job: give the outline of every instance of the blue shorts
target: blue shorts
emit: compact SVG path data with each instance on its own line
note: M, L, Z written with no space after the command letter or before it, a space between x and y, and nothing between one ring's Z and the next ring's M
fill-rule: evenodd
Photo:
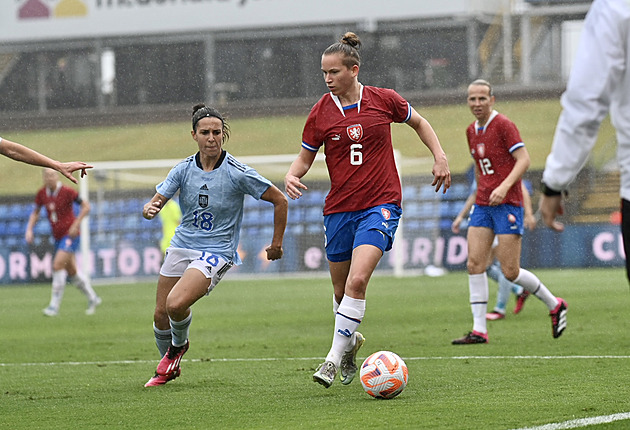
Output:
M385 252L391 249L395 234L402 212L401 208L394 204L386 204L358 211L336 213L324 216L325 242L326 253L329 261L334 262L346 261L351 259L353 249L358 246L367 244L375 246Z
M514 234L523 235L524 230L523 219L524 209L521 207L504 204L496 206L482 206L474 204L472 208L469 219L468 227L484 227L492 229L495 234Z
M64 251L70 253L76 253L79 247L80 243L79 236L73 238L66 235L59 240L55 241L55 251Z

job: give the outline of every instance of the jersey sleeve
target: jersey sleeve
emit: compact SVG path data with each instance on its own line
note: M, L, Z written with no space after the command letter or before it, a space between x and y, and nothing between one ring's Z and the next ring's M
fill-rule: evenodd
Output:
M305 124L302 135L302 147L308 150L316 153L323 144L324 139L321 132L317 127L317 115L318 107L320 103L317 103L311 110Z
M183 161L172 168L169 172L165 180L156 186L156 191L160 194L169 199L173 197L180 187L184 163Z
M411 111L411 106L408 101L401 96L395 91L390 89L386 89L385 93L389 100L389 103L392 115L392 121L398 123L406 123L410 119L412 110Z
M246 170L242 172L239 172L234 176L240 190L245 194L251 195L253 197L258 201L272 184L269 180L265 178L254 169L248 166Z
M505 135L505 139L508 151L512 153L517 149L521 148L525 146L518 129L516 125L511 121L506 121L505 127L503 128Z

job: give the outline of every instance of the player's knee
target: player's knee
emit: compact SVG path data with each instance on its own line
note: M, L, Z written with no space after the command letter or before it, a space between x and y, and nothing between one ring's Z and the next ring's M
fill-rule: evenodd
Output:
M518 267L508 267L503 266L501 267L504 277L505 275L505 278L511 282L512 282L518 277L520 268Z

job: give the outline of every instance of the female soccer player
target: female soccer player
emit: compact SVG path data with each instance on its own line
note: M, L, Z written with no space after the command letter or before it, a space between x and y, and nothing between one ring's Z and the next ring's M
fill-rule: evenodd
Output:
M49 305L43 311L45 315L53 317L58 314L67 281L75 285L88 299L87 315L94 314L96 307L101 304L101 300L92 288L88 277L78 271L76 261L75 254L80 244L80 223L90 212L90 203L81 198L76 190L61 183L58 172L47 167L43 172L43 178L44 186L36 193L35 206L29 218L25 234L26 243L32 243L34 238L33 229L39 219L41 208L45 207L55 243L55 252L52 264L52 290ZM80 208L79 213L75 217L74 208L75 202Z
M182 216L165 256L158 280L154 318L154 333L158 349L162 357L154 376L146 383L145 387L162 385L180 375L180 360L189 347L188 335L192 317L191 306L198 300L211 292L232 265L241 263L237 250L243 213L243 201L246 194L270 202L274 205L274 230L271 245L266 248L267 258L275 261L283 256L282 242L287 218L288 201L283 193L269 181L222 149L229 136L229 128L222 115L214 109L201 104L193 107L191 136L198 144L199 152L185 159L174 167L163 182L156 186L157 194L143 207L143 216L147 219L153 219L178 190Z
M324 362L313 375L313 379L327 388L331 386L340 368L342 384L350 384L357 370L355 357L365 338L356 331L365 313L366 289L372 273L385 251L391 249L401 212L401 185L394 158L390 126L392 122L407 123L431 152L435 160L432 170L436 193L441 187L445 193L452 183L446 156L431 125L412 108L409 103L393 90L362 85L358 80L360 64L360 40L356 34L348 32L337 42L327 48L322 55L321 66L325 82L330 91L315 104L308 117L303 131L301 151L285 177L285 190L292 199L298 199L307 188L300 180L309 170L320 147L324 146L327 166L331 180L331 189L325 201L324 214L325 245L334 292L333 308L335 315L335 324L332 346Z
M566 327L567 304L563 299L555 297L534 274L520 267L521 248L523 229L523 200L521 178L529 166L530 158L516 125L506 117L493 109L495 98L490 84L483 80L476 80L469 85L467 99L469 108L476 119L466 130L469 149L475 163L475 172L478 184L475 204L470 214L467 235L470 302L473 316L473 330L461 338L453 340L452 344L475 344L488 342L486 318L488 296L487 263L492 251L492 244L496 234L498 241L496 255L504 275L509 281L518 284L544 302L549 309L552 323L552 334L555 339L562 334Z

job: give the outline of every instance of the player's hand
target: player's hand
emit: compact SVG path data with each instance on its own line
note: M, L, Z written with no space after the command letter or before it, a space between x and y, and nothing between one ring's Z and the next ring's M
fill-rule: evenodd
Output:
M150 202L144 205L143 212L143 217L148 220L152 219L160 212L161 208L161 203L158 199L157 201Z
M34 236L32 230L27 230L25 233L25 239L28 244L30 244L33 242Z
M300 189L307 190L308 188L303 184L301 182L299 178L295 176L291 175L287 175L284 180L285 184L285 190L287 194L290 198L294 200L299 198L303 195Z
M492 206L500 205L504 200L507 194L508 189L506 189L501 185L500 185L492 191L489 197L489 205Z
M265 250L267 254L267 259L272 261L275 260L281 259L283 255L283 248L280 246L270 246L265 249Z
M540 199L539 207L542 219L545 225L557 232L562 232L564 229L564 224L556 220L556 216L564 214L564 204L562 199L562 195L554 196L547 196L543 194Z
M458 215L452 223L451 226L451 231L456 234L459 234L460 232L460 226L462 221L462 217L461 219Z
M73 171L81 170L80 177L82 178L87 174L86 170L94 167L83 162L76 162L60 163L59 172L67 178L74 183L78 183L77 179L72 176Z
M443 191L443 195L450 188L451 184L451 175L447 160L445 156L442 158L437 158L433 166L432 173L434 177L431 185L435 187L435 192L438 192L442 187Z

